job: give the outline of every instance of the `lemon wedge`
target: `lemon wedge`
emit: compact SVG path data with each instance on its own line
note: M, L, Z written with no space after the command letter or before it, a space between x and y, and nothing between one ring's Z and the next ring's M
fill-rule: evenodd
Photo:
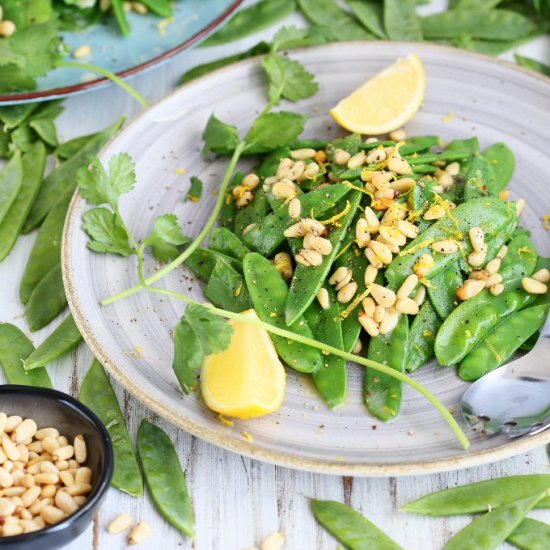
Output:
M201 390L204 400L209 408L224 415L246 419L262 416L276 411L283 403L286 381L286 374L283 366L279 359L269 334L266 330L241 321L230 321L234 332L229 347L221 353L210 355L205 358L201 371ZM252 309L241 314L258 320L256 312Z
M415 53L400 59L373 77L347 97L339 102L331 111L331 115L340 126L352 132L371 135L382 134L398 129L411 119L420 107L424 99L426 83L424 67L420 58Z

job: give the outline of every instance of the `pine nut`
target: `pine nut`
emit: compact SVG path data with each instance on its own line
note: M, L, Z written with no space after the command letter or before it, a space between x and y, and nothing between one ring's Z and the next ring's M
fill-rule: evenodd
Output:
M29 509L30 513L36 516L38 513L39 515L42 508L49 505L53 502L51 498L46 498L35 501L35 502Z
M397 142L400 142L405 140L407 136L407 132L403 129L399 129L390 133L389 136L390 140Z
M336 149L334 152L334 162L339 165L346 165L349 160L351 156L350 153L342 149Z
M4 467L0 467L0 487L2 488L6 488L11 487L14 485L14 481L12 476Z
M35 484L34 480L34 476L28 473L21 478L21 482L20 483L23 487L30 488L34 486Z
M456 161L449 164L445 167L445 171L452 176L456 176L459 174L460 170L460 164Z
M388 209L384 215L381 221L381 225L391 226L395 224L400 220L404 220L407 215L407 208L405 205L393 202L392 202Z
M481 280L485 281L489 276L490 275L488 271L486 270L475 270L470 273L469 278L469 279L476 280Z
M348 160L347 164L347 168L350 169L354 169L358 168L364 164L366 159L366 155L364 151L361 150L361 151L354 155Z
M242 183L243 186L250 190L254 190L259 184L260 183L260 179L257 174L253 173L249 173L243 178Z
M409 297L419 282L419 277L415 274L410 274L405 280L397 292L396 296L398 300L403 299Z
M496 273L492 274L486 279L485 284L487 288L489 288L497 284L498 284L502 283L503 279L501 275L499 273Z
M500 249L496 256L496 257L501 259L501 260L505 258L508 252L508 247L505 245L503 245Z
M329 239L317 236L312 233L308 233L304 238L303 244L304 248L313 250L320 253L324 256L329 255L332 251L332 245Z
M18 444L34 436L37 430L37 426L33 419L25 419L20 423L14 431L14 441Z
M41 453L44 449L41 441L34 441L30 444L29 444L27 448L28 448L29 452Z
M131 2L131 6L133 11L138 14L141 15L146 15L148 12L148 8L143 4L139 2Z
M418 227L412 223L405 220L397 220L397 229L407 237L413 239L417 237L419 232Z
M151 535L151 529L148 523L144 522L141 522L135 526L132 530L129 536L129 540L128 541L130 545L138 544L142 542Z
M384 267L384 263L382 262L371 248L365 248L365 254L367 258L371 265L378 269L380 269Z
M67 471L63 471L59 473L59 477L61 481L64 485L68 487L69 486L74 485L75 481L72 474Z
M72 445L66 445L57 449L52 453L52 457L56 460L68 460L74 456L74 449Z
M470 253L467 258L468 264L473 267L479 267L485 262L486 256L486 249L485 251L475 252Z
M0 498L0 517L9 517L15 512L16 508L15 504L9 499L7 498Z
M352 350L352 354L358 355L359 354L360 354L363 348L363 345L360 339L357 339L357 340Z
M321 307L325 310L329 308L330 306L330 299L328 291L326 288L321 288L317 293L316 297Z
M441 187L445 190L454 185L454 178L449 174L445 172L443 172L438 178L438 182Z
M40 429L36 432L35 437L38 440L42 440L46 438L47 437L51 437L55 439L59 436L59 432L57 429L53 428L44 428Z
M358 319L360 323L363 328L371 337L377 337L380 333L378 325L373 318L368 316L364 312L360 311L358 315Z
M280 199L292 199L297 195L298 191L296 184L289 179L285 178L275 183L271 189L271 192L274 197Z
M381 323L385 317L386 313L386 309L382 306L376 304L373 316L374 321L378 323Z
M320 171L320 169L319 165L315 162L310 162L312 163L307 164L305 169L304 172L304 177L307 179L313 179L317 177Z
M379 230L380 235L387 241L397 246L404 246L406 243L406 236L402 232L395 228L382 225Z
M522 214L525 208L526 204L525 200L522 198L521 198L516 201L516 207L518 218Z
M531 294L545 294L548 290L547 285L539 281L529 277L522 278L522 286L525 291Z
M261 550L280 550L285 542L285 537L283 532L276 532L269 536L262 542L261 546Z
M78 505L77 505L72 497L65 490L61 490L56 493L54 501L56 506L61 510L68 515L72 514L78 509Z
M5 20L0 22L0 36L7 38L8 37L12 35L16 30L16 26L14 22L9 20Z
M310 267L311 265L304 257L299 254L295 256L295 259L296 263L302 265L306 267Z
M465 281L462 287L457 289L456 294L459 299L463 301L467 300L475 296L481 292L485 287L485 282L482 280L469 279Z
M274 264L277 269L281 274L286 281L290 280L292 278L293 274L292 260L290 255L285 252L280 252L275 255L274 260Z
M9 523L5 523L2 530L3 536L7 537L8 536L14 536L19 535L23 533L23 528L21 525L17 524ZM0 23L1 27L2 23ZM1 31L0 29L0 33L1 35Z
M34 476L35 483L39 485L55 484L59 482L59 475L54 473L39 473Z
M380 285L376 284L371 284L371 294L375 301L380 305L386 308L388 308L394 305L396 301L396 294L390 289Z
M395 156L389 160L388 165L388 169L392 172L403 175L407 175L412 174L412 168L406 160L399 156Z
M299 255L303 258L308 262L310 266L316 267L322 264L323 260L323 255L315 250L303 248L299 250Z
M387 265L391 263L393 257L391 252L387 245L384 244L377 241L370 241L367 247L371 248L377 257L382 263Z
M91 56L93 51L91 46L87 44L78 47L74 50L72 54L74 59L80 59Z
M384 335L389 333L394 330L397 325L399 321L399 314L396 312L387 309L385 319L380 323L379 331L380 329L380 334Z
M435 261L433 257L429 254L423 254L415 264L413 270L418 277L421 278L426 277L435 265Z
M330 285L334 285L343 282L349 275L349 280L351 280L352 273L350 269L344 266L341 266L332 274L328 281Z
M489 290L492 295L497 296L501 294L504 290L505 288L503 284L501 283L499 284L497 284L491 287Z
M2 412L0 412L0 435L3 433L7 422L7 417L6 413Z
M364 248L370 240L370 234L369 227L367 221L363 218L359 218L356 225L355 230L355 235L356 239L355 240L357 244L360 248Z
M16 446L14 442L9 439L6 435L2 435L2 447L5 454L10 460L14 461L20 459L20 453Z
M306 166L305 162L300 160L295 162L290 169L287 176L289 180L293 181L302 180Z
M426 293L426 288L424 285L420 285L417 290L413 298L418 305L419 306L421 306L425 300L427 292Z
M415 300L408 297L404 297L406 298L398 299L395 305L396 310L400 313L411 315L418 315L419 307Z
M20 525L23 529L24 534L25 533L30 533L38 530L42 528L31 518L32 519L23 519L20 521Z
M401 178L394 181L391 186L396 191L400 193L405 193L412 190L416 185L416 181L412 178Z
M367 144L375 143L379 141L378 138L374 137L370 137L366 139L365 142Z
M473 248L475 252L480 252L483 250L484 240L484 233L481 227L476 226L469 229L469 237Z
M253 195L249 190L245 190L240 197L236 200L235 204L237 208L241 209L247 206L251 203L253 199Z
M322 223L318 221L311 218L303 218L301 222L306 232L311 232L317 235L324 235L327 233L326 228Z
M371 151L370 151L366 158L366 163L369 164L377 164L382 162L386 160L387 156L386 152L382 149L375 149Z
M367 297L363 299L362 304L363 309L365 314L369 317L373 317L376 310L376 304L374 300L371 296L367 296Z
M92 476L92 470L88 467L82 466L75 472L74 476L76 484L91 484Z
M4 429L5 434L9 434L17 428L17 427L23 420L20 416L14 415L7 417Z
M485 268L486 270L489 274L493 274L498 272L501 266L501 259L497 257L498 258L495 258L489 262L487 264Z
M544 268L539 270L535 273L531 275L531 278L539 282L544 284L549 282L550 280L550 272L548 269Z
M284 236L288 238L292 238L301 237L305 236L306 230L304 226L301 221L288 227L284 232Z
M111 522L107 528L107 531L112 534L119 533L126 530L131 527L132 521L132 517L127 513L122 513L115 518Z
M351 281L339 290L337 294L337 301L343 304L347 303L352 300L355 295L357 291L358 287L357 283L355 281Z
M374 212L371 207L365 207L364 216L368 224L369 230L372 233L377 233L380 225L380 221Z
M298 219L300 216L301 208L301 204L299 199L297 198L293 198L289 203L288 209L289 211L289 215L291 219Z
M74 455L76 460L79 464L83 464L87 459L87 450L85 441L83 436L80 434L74 438L73 446L74 450Z
M449 239L445 239L443 240L434 242L431 246L432 250L444 254L452 254L458 251L458 244L456 241Z
M292 167L294 163L293 162L290 158L284 158L280 160L279 165L277 169L276 176L279 180L280 179L288 177L289 172Z
M378 274L378 269L374 266L370 264L366 267L365 273L364 276L365 287L374 282Z
M388 172L378 171L373 173L371 180L371 183L380 191L388 190L390 187L390 181L394 175Z
M446 210L442 206L438 204L433 204L435 205L430 206L423 216L423 219L428 221L437 220L443 218L446 214Z
M399 254L400 250L400 247L391 242L386 239L381 235L379 235L376 240L381 243L387 246L391 253L394 254Z
M43 473L50 473L59 474L58 470L52 462L48 461L45 461L40 463L40 472Z
M61 521L65 518L65 513L58 508L52 505L48 505L43 507L40 511L40 515L45 522L50 525L55 524Z
M291 152L291 157L296 160L306 160L310 159L314 157L316 153L315 149L309 148L304 148L300 149L296 149Z
M6 497L19 497L26 491L25 487L19 486L12 486L14 487L9 487L2 490L0 494L1 494Z
M21 495L22 505L26 508L28 508L33 505L33 504L41 494L41 488L35 485L35 486L29 488Z

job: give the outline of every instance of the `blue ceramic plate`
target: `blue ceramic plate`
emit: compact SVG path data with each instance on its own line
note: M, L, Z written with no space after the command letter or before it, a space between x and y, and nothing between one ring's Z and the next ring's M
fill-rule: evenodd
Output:
M103 67L121 76L129 76L146 69L165 60L208 36L230 16L243 0L182 0L175 2L173 22L153 15L145 16L129 13L128 18L132 28L131 36L125 37L121 34L114 17L107 22L91 26L81 31L64 33L64 40L72 50L82 45L91 45L93 54L81 61ZM0 104L18 103L63 97L104 85L109 82L105 79L78 69L60 68L49 73L38 81L38 87L35 91L0 95Z

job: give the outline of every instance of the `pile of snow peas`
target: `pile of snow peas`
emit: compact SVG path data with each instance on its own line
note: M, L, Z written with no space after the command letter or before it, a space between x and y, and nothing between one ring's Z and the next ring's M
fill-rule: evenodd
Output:
M515 351L531 347L548 313L548 287L550 259L539 256L527 230L518 226L525 200L510 201L507 187L515 170L514 153L502 142L481 151L476 137L443 143L438 136L409 137L400 129L383 141L354 134L331 141L303 140L265 155L252 174L235 173L220 215L220 226L213 231L208 247L196 250L185 263L205 284L204 294L215 306L239 313L253 307L261 320L349 352L361 353L400 372L415 372L434 357L442 367L457 366L460 378L474 380L506 362ZM298 371L311 374L319 393L330 408L345 402L347 383L347 365L343 359L272 334L273 341L282 362ZM401 381L367 369L364 385L364 400L371 415L387 421L398 415L402 400Z

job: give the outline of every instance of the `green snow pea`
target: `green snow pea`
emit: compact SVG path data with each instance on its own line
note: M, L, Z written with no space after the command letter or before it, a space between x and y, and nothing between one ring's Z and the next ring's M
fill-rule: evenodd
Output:
M261 320L280 328L311 338L312 334L310 327L301 315L294 324L287 326L285 320L285 308L287 300L288 288L277 269L268 259L257 253L250 253L243 259L244 276L256 311ZM307 345L291 341L276 335L271 335L277 352L286 364L298 371L311 373L321 366L322 360L320 351Z
M422 29L419 18L416 13L416 4L415 0L384 0L384 24L386 33L389 39L394 40L400 40L421 41L423 37Z
M21 154L18 150L0 172L0 224L9 211L12 204L15 201L21 187L23 179L23 167L21 158Z
M528 235L521 233L511 239L507 245L508 252L501 264L500 272L505 282L531 275L535 270L538 258L537 250Z
M173 16L173 3L169 0L141 0L142 5L143 4L153 12L161 17L165 18L169 18Z
M394 378L367 368L364 387L364 397L367 408L370 413L381 420L387 421L397 416L401 408L402 394L402 382ZM395 329L386 335L381 335L370 339L367 358L391 367L399 372L403 373L408 363L409 343L409 324L407 315L402 315Z
M23 365L25 370L29 371L46 365L72 351L82 341L82 337L74 321L73 317L69 315L46 339L43 343L24 360Z
M47 273L60 262L60 254L62 234L67 210L73 194L73 190L68 187L63 193L48 214L38 233L37 237L32 249L22 277L19 290L21 300L25 305L29 300L34 289Z
M412 272L414 264L422 254L432 253L431 245L433 240L448 239L454 234L459 237L465 254L471 252L471 244L467 235L471 227L478 226L483 229L489 249L487 256L488 260L495 255L500 247L503 239L507 237L515 227L518 219L515 204L511 203L505 203L494 197L487 197L472 200L458 206L452 213L452 217L446 216L432 225L406 246L394 259L386 270L386 277L392 289L399 288L407 276ZM460 256L460 250L453 254L434 253L435 265L427 278L432 279Z
M383 24L383 4L375 0L347 0L347 3L356 17L367 30L375 36L382 39L387 37Z
M464 278L457 262L453 262L450 266L437 276L431 279L431 283L427 288L428 295L431 302L438 315L443 319L448 317L458 304L458 300L456 296L456 291L463 283Z
M341 36L347 40L369 40L375 37L365 29L353 15L340 8L334 0L297 0L298 6L306 18L314 24L319 25L328 26L336 31L336 35Z
M226 192L226 199L223 204L220 211L220 222L222 226L232 231L235 231L235 217L237 213L237 209L232 194L232 190L235 186L240 184L245 175L241 172L236 172L234 175Z
M342 149L350 153L350 155L354 155L365 146L365 151L367 144L363 144L360 134L354 133L340 138L337 138L329 142L325 148L328 160L331 164L333 162L336 149ZM376 142L372 148L375 148L381 144ZM335 169L336 165L332 168Z
M38 101L33 103L18 104L0 108L0 119L5 130L12 130L28 120L32 113L36 111L41 104ZM10 17L6 9L4 7L4 17Z
M98 136L99 132L95 133L77 137L67 141L57 146L55 150L55 154L58 158L63 160L67 160L73 156L84 147L92 140Z
M22 184L16 197L0 224L0 261L2 261L11 251L20 233L40 186L44 172L46 160L46 150L44 145L40 142L36 142L32 147L29 153L22 156Z
M414 318L410 327L409 334L409 351L406 366L407 371L414 372L425 364L434 354L434 345L436 336L442 322L430 300L428 298L421 306L418 314Z
M295 9L295 0L261 0L261 1L247 8L240 10L232 18L210 37L200 44L201 47L215 46L227 43L242 38L271 26L291 14Z
M143 492L143 479L126 425L125 420L110 382L102 366L97 359L94 359L82 383L79 397L80 401L90 408L101 420L105 425L113 442L114 460L114 474L111 482L112 486L135 497L141 496Z
M525 36L536 30L536 26L526 17L516 12L505 10L491 10L461 9L459 10L450 10L425 17L421 19L422 30L426 39L444 39L453 38L465 34L477 38L500 41L515 40Z
M525 56L520 55L515 52L515 59L518 65L543 74L550 77L550 66L539 61Z
M509 543L517 547L521 550L547 550L550 546L550 525L530 518L525 518L506 540Z
M463 360L458 371L459 376L464 380L473 381L504 364L519 347L544 324L548 313L548 305L545 304L527 308L510 315L478 344Z
M524 519L527 515L549 492L545 492L540 494L528 497L502 506L479 517L457 534L445 545L444 550L492 550L498 547L514 530Z
M184 474L174 447L164 431L147 420L143 420L138 430L137 442L138 454L147 486L156 508L165 519L169 523L189 537L194 538L194 524L193 509Z
M227 228L222 227L220 228L216 228L212 231L209 244L210 249L241 261L250 250L245 246L240 238Z
M334 226L327 238L332 243L332 250L330 254L323 256L322 263L318 266L305 266L301 264L296 265L290 285L286 306L285 317L287 324L293 325L315 298L318 291L325 280L335 258L348 231L355 231L351 224L362 198L362 193L354 190L349 196L349 203L351 207L346 215L338 220L338 226ZM339 211L344 209L343 199L335 208ZM301 241L294 239L290 246L295 246Z
M124 121L123 117L111 126L99 133L74 155L68 160L52 171L43 181L42 185L25 223L23 229L23 233L27 233L39 226L50 212L55 206L60 196L68 192L72 195L72 191L76 188L76 174L79 169L86 164L90 156L96 154L99 150L118 130Z
M511 149L504 143L495 143L484 151L482 155L489 163L493 169L494 179L489 190L492 194L496 195L508 185L514 173L515 167L515 156Z
M492 191L495 186L495 175L491 164L482 155L476 155L468 162L464 175L465 181L464 196L464 200L467 201L492 194Z
M207 283L218 261L222 261L228 264L239 273L242 273L242 262L224 254L209 249L199 248L192 253L192 254L185 262L186 266L198 277L205 282Z
M450 141L440 156L440 160L455 161L465 159L480 152L479 142L476 136L472 138L454 140Z
M41 368L28 372L23 367L23 360L33 353L35 348L32 343L22 331L14 325L6 323L0 323L0 366L3 370L6 379L9 384L16 384L49 388L53 387L51 381L45 368Z
M291 143L290 147L291 150L295 150L305 148L310 148L318 150L324 150L327 146L329 142L328 140L322 140L314 139L316 140L308 139L302 139Z
M447 489L429 494L404 506L403 511L438 517L447 516L483 513L514 502L516 500L542 493L550 488L550 474L534 474L532 475L520 475L503 477ZM537 503L537 508L550 508L550 496Z
M402 156L406 157L427 151L432 147L438 145L439 141L439 137L434 135L428 135L426 136L419 136L411 137L406 139L404 144L400 147L399 152Z
M112 7L120 30L124 36L128 36L131 31L130 25L127 19L123 1L121 0L112 0Z
M514 313L533 301L534 297L521 290L508 290L497 296L491 295L487 289L476 296L460 304L444 321L436 337L435 348L436 357L441 365L450 366L457 364L469 353L510 314Z
M51 269L35 287L28 301L25 314L31 331L36 331L42 328L48 324L54 319L65 309L67 302L63 284L61 269L61 264L59 263Z
M342 324L339 319L340 308L333 289L328 285L323 286L329 294L330 300L330 307L325 310L321 307L318 301L314 300L306 310L304 316L316 340L339 349L343 349ZM333 354L322 355L322 364L313 374L314 383L325 403L331 408L335 407L344 402L347 390L347 369L345 360Z
M217 260L211 273L204 291L205 296L217 307L231 311L238 312L244 311L253 307L252 301L245 282L243 276L229 264L222 260Z
M349 550L402 550L402 548L375 525L353 509L341 503L334 501L311 500L312 510L317 520L340 542Z
M437 171L437 167L432 165L426 164L416 164L412 166L413 172L409 177L418 178L425 174L432 174Z
M253 201L246 207L236 211L234 226L234 232L238 237L242 239L244 229L250 225L266 218L270 212L270 205L265 192L262 186L259 186L255 191Z
M256 223L242 238L244 244L252 250L256 251L265 256L270 256L285 241L284 230L297 222L289 216L288 205L282 204L277 211L266 215L251 217L249 223ZM333 184L328 187L311 191L300 196L301 210L307 216L313 215L317 218L324 215L333 208L335 203L349 192L350 188L342 184ZM247 211L250 206L242 210Z

